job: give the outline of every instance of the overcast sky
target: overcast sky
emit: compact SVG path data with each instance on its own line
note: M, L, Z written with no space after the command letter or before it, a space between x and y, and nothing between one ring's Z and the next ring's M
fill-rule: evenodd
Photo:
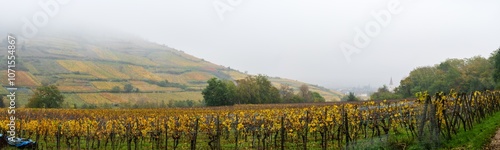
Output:
M489 57L490 53L500 46L500 1L494 0L471 1L467 0L350 0L157 0L126 1L122 0L60 0L0 0L0 27L14 31L7 32L23 35L23 17L33 23L33 16L39 16L43 22L43 12L48 16L47 24L39 23L38 30L43 31L50 27L78 25L108 28L131 33L151 41L167 45L212 62L254 74L265 74L269 76L277 76L304 81L332 88L370 85L376 87L387 84L392 76L396 84L412 70L417 67L436 64L448 58L464 58L478 55ZM48 13L38 2L53 3L58 5L58 11L52 5Z

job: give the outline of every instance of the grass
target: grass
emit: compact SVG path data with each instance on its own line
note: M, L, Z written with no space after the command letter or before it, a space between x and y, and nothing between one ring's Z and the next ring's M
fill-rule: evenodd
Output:
M474 125L472 130L464 131L463 129L459 130L457 134L453 136L451 140L447 141L443 141L439 149L447 150L450 149L472 149L470 150L482 149L491 142L492 137L500 127L500 112L496 112L491 116L485 118L481 123L477 123ZM411 138L411 136L401 131L401 134L391 135L386 143L378 143L372 144L372 146L384 149L404 149L413 150L426 149L418 143L417 138Z
M472 130L466 131L461 130L461 131L449 141L446 141L441 149L483 149L483 147L491 142L491 138L500 127L500 112L497 112L483 120L481 123L475 124Z
M472 149L470 150L482 149L491 142L492 137L500 127L500 112L496 112L491 116L485 118L481 123L477 123L474 125L472 130L464 131L463 129L458 132L457 135L453 136L451 140L447 141L443 141L439 149L447 150L450 149ZM351 148L355 149L395 149L418 150L426 148L419 144L417 137L413 137L404 131L404 129L398 129L399 133L391 132L389 136L384 138L378 139L365 139L356 142L358 143Z

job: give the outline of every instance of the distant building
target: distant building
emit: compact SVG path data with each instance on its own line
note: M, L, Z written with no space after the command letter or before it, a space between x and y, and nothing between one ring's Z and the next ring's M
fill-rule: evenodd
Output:
M389 85L388 89L390 92L394 92L395 87L394 86L393 81L391 76Z

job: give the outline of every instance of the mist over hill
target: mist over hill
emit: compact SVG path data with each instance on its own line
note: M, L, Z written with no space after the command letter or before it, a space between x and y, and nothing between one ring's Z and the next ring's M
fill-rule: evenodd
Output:
M244 78L249 75L236 69L212 63L208 60L196 57L174 48L148 41L137 36L119 32L103 32L58 30L58 32L41 32L36 37L29 39L19 39L17 46L18 61L17 66L17 84L20 88L19 103L22 105L26 104L29 97L37 86L54 84L64 93L67 107L80 106L87 104L104 105L118 104L131 105L142 103L154 104L167 103L173 100L189 100L198 101L202 100L201 90L207 85L206 81L213 77L229 80L235 80ZM326 88L309 84L312 91L319 92L328 101L340 101L341 93ZM273 85L288 84L296 89L304 83L299 81L275 77L268 77ZM0 49L6 51L6 39L2 38ZM0 82L3 86L7 85L3 75ZM130 85L134 88L128 92L125 88ZM0 53L4 62L6 53ZM6 94L6 90L2 87L1 94ZM0 64L1 68L6 68L5 64ZM4 75L5 70L1 70Z

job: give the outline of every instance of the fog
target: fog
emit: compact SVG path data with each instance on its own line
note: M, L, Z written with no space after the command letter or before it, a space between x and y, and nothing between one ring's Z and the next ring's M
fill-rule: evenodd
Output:
M388 84L391 76L396 84L416 67L436 64L448 58L466 58L476 56L489 57L491 52L500 47L500 1L496 0L470 1L466 0L444 0L440 1L422 0L379 0L375 1L355 0L317 0L313 1L297 0L165 0L152 0L134 1L112 0L101 1L95 0L74 1L68 0L41 0L37 1L21 0L0 0L0 37L10 33L28 38L37 37L39 32L50 32L50 29L71 29L78 32L90 31L101 32L113 31L136 35L153 42L164 44L209 61L253 74L263 74L299 80L332 88L372 85L376 87ZM31 22L38 32L26 32L26 22Z

